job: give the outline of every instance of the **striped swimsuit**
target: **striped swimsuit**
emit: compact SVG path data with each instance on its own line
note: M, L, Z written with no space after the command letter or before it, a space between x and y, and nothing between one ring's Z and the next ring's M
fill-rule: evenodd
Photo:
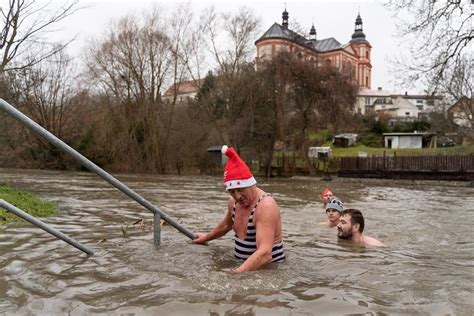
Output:
M256 229L253 222L253 218L254 212L259 203L263 198L267 196L271 196L270 194L264 193L258 200L251 212L248 221L246 238L243 240L239 238L236 233L234 239L235 243L234 252L236 258L239 259L245 260L253 254L257 250L256 243ZM273 244L272 251L272 258L271 262L280 262L285 260L285 255L283 247L283 241ZM236 204L234 204L232 215L232 222L234 223L236 207Z

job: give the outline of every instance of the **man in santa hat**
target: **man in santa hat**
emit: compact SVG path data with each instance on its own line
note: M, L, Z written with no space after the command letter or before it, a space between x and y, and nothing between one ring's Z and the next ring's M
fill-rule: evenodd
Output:
M270 262L280 262L285 260L282 237L281 218L279 207L273 197L256 186L256 181L247 165L241 159L232 147L228 147L224 145L222 151L228 158L224 174L224 187L231 195L227 203L227 211L223 219L208 233L197 233L193 243L202 244L225 235L233 228L235 235L234 253L236 258L243 260L242 264L232 271L241 272L255 270Z

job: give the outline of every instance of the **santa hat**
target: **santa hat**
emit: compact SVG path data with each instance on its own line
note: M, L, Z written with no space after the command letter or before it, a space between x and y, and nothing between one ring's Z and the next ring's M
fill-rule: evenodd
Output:
M245 163L239 156L232 147L228 147L227 145L224 145L221 150L223 154L224 154L229 158L225 166L224 177L224 185L226 190L238 188L244 188L249 187L257 183L250 170Z

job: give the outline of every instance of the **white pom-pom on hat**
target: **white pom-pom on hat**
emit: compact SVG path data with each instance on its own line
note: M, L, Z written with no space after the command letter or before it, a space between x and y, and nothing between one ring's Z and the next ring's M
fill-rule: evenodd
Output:
M227 145L223 145L221 149L222 154L225 154L228 148L228 146Z

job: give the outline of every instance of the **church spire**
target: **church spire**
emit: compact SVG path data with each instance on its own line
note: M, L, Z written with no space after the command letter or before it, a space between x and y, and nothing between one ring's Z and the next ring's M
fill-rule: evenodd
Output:
M282 14L282 26L287 29L288 27L288 21L289 15L286 9L286 5L285 4L285 8Z
M317 36L316 30L313 22L311 29L310 30L309 36L310 40L316 40L316 34Z
M363 32L363 24L362 19L360 15L360 13L359 12L355 21L355 27L353 35L352 33L352 38L351 42L354 41L366 40L365 39L365 35Z

